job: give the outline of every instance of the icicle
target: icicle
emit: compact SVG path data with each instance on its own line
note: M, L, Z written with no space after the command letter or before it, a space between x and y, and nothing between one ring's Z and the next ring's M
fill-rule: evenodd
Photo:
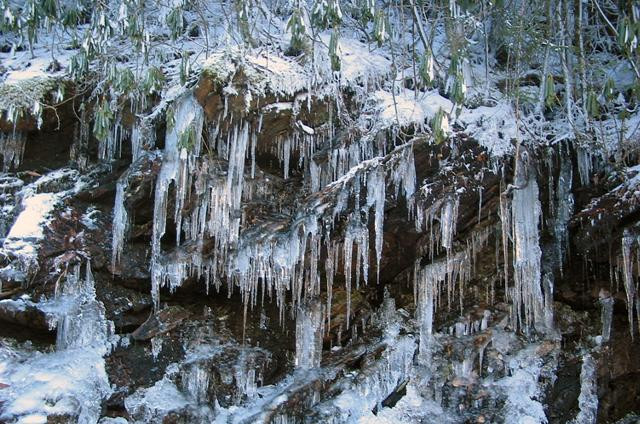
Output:
M96 301L95 294L95 284L89 261L86 262L84 279L81 275L81 268L80 264L75 265L72 271L68 273L65 282L56 291L56 299L64 305L58 318L56 346L56 350L65 350L75 348L84 348L92 346L105 348L114 330L112 323L106 320L104 307L101 302Z
M122 140L128 136L128 132L123 126L121 122L121 117L118 113L111 129L105 138L99 141L98 150L98 156L101 161L110 161L115 158L120 157Z
M347 300L346 322L346 326L348 329L350 325L351 305L351 290L352 268L352 261L353 241L350 235L345 235L343 246L344 252L343 264L344 268L345 284Z
M457 378L465 382L473 381L473 364L475 361L475 357L474 352L467 349L464 353L464 358L461 362L455 361L453 362L454 373Z
M547 148L545 156L545 164L547 171L550 176L553 175L553 171L555 168L554 161L555 153L552 148ZM548 195L548 199L556 199L556 195L554 193L554 179L549 177L547 183ZM549 217L553 217L555 214L555 209L556 205L550 201L548 207L549 209ZM563 144L560 144L558 149L562 158L565 154L563 148ZM560 182L560 177L558 180L558 185Z
M256 153L258 137L258 133L260 132L260 129L262 121L262 115L260 115L260 123L258 124L258 128L257 132L251 134L251 178L255 180L256 162Z
M441 240L441 245L448 250L452 247L453 236L455 235L457 222L459 199L456 197L452 197L447 199L442 208L440 218Z
M158 357L162 350L163 344L163 338L161 337L153 337L151 340L151 350L154 361L156 361Z
M309 162L309 166L311 186L311 191L316 192L320 190L321 184L321 169L312 158Z
M486 348L490 342L492 338L488 337L487 337L485 342L479 344L478 349L478 377L482 377L484 353Z
M90 132L88 122L86 109L82 107L79 121L74 129L74 139L70 151L70 160L76 164L80 170L86 170L89 160L88 154L89 146L89 140Z
M188 157L186 153L186 146L181 145L181 141L191 137L188 132L193 131L192 138L198 145L201 135L203 120L203 110L190 93L177 101L175 111L175 123L172 128L168 128L163 155L163 162L156 181L153 220L151 269L152 295L155 307L159 307L159 290L166 277L161 264L161 247L160 242L166 230L166 225L169 187L172 182L176 182L176 197L175 218L177 225L178 241L181 229L180 225L182 206L190 180L184 177L184 171L187 165ZM183 275L172 275L174 281Z
M330 327L330 323L332 307L332 301L333 283L335 275L337 271L337 267L339 260L339 244L335 243L327 247L326 273L327 285L327 308L326 312L327 316L327 329L331 328Z
M144 117L135 122L132 128L131 133L132 162L136 162L140 157L144 148L154 147L155 143L155 130L153 122L153 115Z
M284 179L288 179L289 177L290 166L291 148L291 140L288 136L284 139L282 156L283 166Z
M247 147L249 140L249 125L246 120L244 123L237 126L229 155L229 167L227 175L227 183L226 190L230 197L229 201L230 213L236 216L230 219L231 225L231 229L229 237L229 243L236 243L239 230L240 220L238 215L234 212L240 210L241 205L244 174L244 165Z
M505 301L509 301L508 279L509 273L509 240L511 237L511 204L503 189L503 184L501 181L500 188L500 213L499 213L501 224L501 237L502 243L503 265L504 290L505 292Z
M479 204L478 207L478 215L477 222L480 223L482 214L482 208L483 192L483 188L481 185L478 189Z
M584 187L590 185L590 179L592 171L592 156L590 150L584 147L577 147L577 155L578 169L581 183Z
M543 278L544 300L544 322L547 330L553 329L554 323L553 289L554 289L553 275L549 273L545 273Z
M341 256L347 296L347 326L351 323L351 291L354 280L353 265L355 261L355 285L359 284L361 277L368 282L369 270L369 240L368 217L373 214L377 259L382 257L384 210L386 194L386 176L389 171L393 176L397 192L401 184L406 196L412 196L415 189L415 174L412 151L405 146L399 148L389 157L377 157L358 164L339 180L324 187L322 197L311 196L309 204L299 208L301 212L286 229L279 224L258 225L242 233L242 240L237 240L239 229L239 218L232 222L238 214L242 197L235 198L235 193L241 193L244 158L239 152L245 153L248 123L240 121L227 138L229 163L228 180L222 192L219 185L209 184L207 189L212 192L207 223L207 232L215 241L214 255L219 267L216 271L225 275L232 284L239 287L244 302L253 305L260 285L263 289L262 293L275 293L276 302L283 312L285 292L291 291L293 307L301 302L306 289L318 294L319 280L317 267L321 240L325 240L334 257L325 263L329 288L338 269L337 256ZM340 247L331 243L330 232L334 222L345 213L348 217L343 242ZM185 230L185 236L193 238L202 219L192 214L189 231ZM313 140L302 138L302 147L296 144L292 147L301 148L308 157L314 152ZM327 208L320 198L333 198L333 207ZM362 184L366 181L366 196L361 196ZM218 137L218 149L224 148ZM206 267L213 273L211 261ZM281 139L278 154L283 152ZM229 256L223 251L218 249L229 249ZM237 248L230 251L236 240ZM199 185L196 179L196 193Z
M464 250L455 254L449 254L446 258L439 260L420 269L418 264L415 265L414 274L414 294L417 290L417 311L420 330L420 357L423 362L429 364L431 357L431 349L433 337L433 315L435 310L440 284L446 281L448 285L447 291L450 296L453 292L453 286L457 280L462 292L465 282L470 278L471 260L472 256L469 251ZM468 330L464 323L457 323L456 334L466 334Z
M579 408L579 413L572 422L574 424L595 424L597 421L598 399L597 390L597 371L595 362L591 354L584 354L583 359L580 377L581 385L580 393L578 398Z
M560 170L556 192L556 202L555 215L553 223L554 235L554 240L557 252L560 271L562 276L564 262L567 255L567 250L569 243L568 224L573 214L574 206L574 201L572 191L572 183L573 177L572 164L570 158L569 159L564 151L561 155Z
M322 356L322 339L324 331L323 325L324 321L322 307L322 303L316 298L305 301L304 305L300 305L296 318L296 345L295 366L299 369L309 369L319 367Z
M484 331L488 329L488 324L491 317L491 312L488 310L484 310L483 314L483 318L482 318L480 327L480 331Z
M19 167L22 161L26 140L26 136L22 132L16 131L9 133L0 133L0 153L3 157L3 172L9 172L9 170Z
M540 269L541 251L539 244L539 226L541 210L538 195L538 188L534 168L529 162L529 155L527 151L523 151L517 159L516 174L514 180L516 186L514 192L511 206L512 212L512 229L514 244L514 277L515 289L512 301L517 322L512 323L516 327L527 329L534 324L543 324L543 308L544 300L541 288L541 273ZM524 315L524 322L519 321Z
M144 141L142 132L139 126L140 125L137 121L133 126L131 132L131 142L132 158L132 162L135 162L139 157L141 153Z
M234 366L237 395L236 403L240 403L245 397L251 399L256 395L257 391L256 371L251 362L247 356L246 351L243 351L236 365Z
M434 302L434 295L437 284L436 276L431 272L431 268L421 271L418 286L419 293L418 302L419 326L420 330L419 353L421 362L427 365L431 364L433 337L433 324Z
M117 183L115 201L113 212L112 237L112 268L114 269L119 264L124 245L126 231L128 224L128 215L124 203L124 194L127 184L126 179L120 178Z
M196 360L180 371L182 384L191 397L198 403L210 402L211 400L208 395L210 380L210 371L204 366L203 361ZM152 338L152 343L156 339Z
M377 272L377 282L379 279L380 263L382 255L383 245L383 229L384 217L385 195L385 176L382 167L380 167L369 173L367 181L367 205L375 207L374 223Z
M414 196L416 189L416 181L415 162L413 152L413 146L410 142L406 147L403 148L403 152L400 156L398 163L393 170L392 177L395 190L394 198L398 198L399 189L402 185L410 219L413 209Z
M635 280L633 274L633 265L631 256L633 245L637 239L630 233L629 229L625 229L622 239L623 274L623 281L627 299L627 307L629 326L632 341L634 337L634 309L637 297Z
M602 341L605 343L610 340L611 332L612 319L613 315L614 299L608 291L604 289L601 289L599 295L599 300L601 307L601 314L602 332L601 330Z

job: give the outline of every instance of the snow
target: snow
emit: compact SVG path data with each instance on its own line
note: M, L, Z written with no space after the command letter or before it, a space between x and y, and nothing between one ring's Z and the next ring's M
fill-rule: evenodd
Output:
M38 246L44 237L44 227L49 223L52 211L58 203L61 195L53 193L42 193L24 197L21 203L22 209L15 222L12 226L2 245L2 250L18 260L18 265L12 268L17 270L16 279L27 279L27 274L37 267L37 258Z
M28 275L38 268L37 259L39 245L44 238L45 228L50 222L54 210L62 200L78 192L88 185L88 177L80 175L77 170L63 168L44 175L32 183L23 187L16 195L21 198L20 207L20 212L8 233L3 243L2 252L14 261L5 267L4 270L14 275L16 279L26 281Z
M32 65L31 69L26 69L24 70L11 72L7 77L4 82L6 84L13 84L34 78L39 77L47 77L47 72L43 69L49 64L41 59L37 60L37 58Z
M21 358L20 362L11 362L3 364L6 370L0 373L0 381L10 386L2 391L0 398L6 402L0 418L5 419L27 415L24 419L29 419L36 415L47 415L71 413L79 415L79 422L96 422L101 410L101 399L109 394L110 390L102 356L100 352L88 349L73 350L44 354L38 352Z
M119 417L114 418L108 417L104 417L103 419L102 417L98 424L128 424L128 422L125 418Z
M402 89L394 96L391 92L380 90L374 92L370 95L377 111L377 117L380 121L376 126L377 130L397 125L401 127L414 126L421 128L425 126L436 114L440 110L447 112L451 111L453 107L452 103L447 99L443 97L435 90L425 93L421 93L406 89Z
M514 150L513 140L521 139L525 137L518 128L515 112L509 102L505 101L501 101L494 106L480 106L476 108L464 108L457 120L465 127L464 132L475 139L479 144L487 148L492 157L501 157L512 154Z
M28 48L21 51L16 51L4 53L0 53L0 60L7 69L7 72L3 75L4 79L3 83L9 85L13 85L37 78L49 78L53 76L59 76L64 72L52 72L47 70L52 61L50 49L50 37L46 34L42 34L40 38L42 44L36 45L33 57ZM66 63L72 55L72 51L64 49L59 49L56 53L56 60L62 64Z
M0 112L8 122L15 122L20 115L24 113L35 115L38 122L38 127L41 123L39 113L33 113L36 105L40 112L42 111L41 102L46 104L51 103L44 97L49 93L53 91L58 83L56 78L47 76L47 77L36 76L31 78L20 78L15 80L10 83L4 83L0 84Z
M380 81L390 73L392 62L381 54L370 51L369 46L350 38L345 37L340 39L341 80L343 85L348 86L356 85L357 82L362 82L366 85ZM322 39L328 46L330 36L326 35Z
M246 77L249 90L256 95L264 95L269 94L292 96L301 91L305 91L308 86L309 76L300 65L291 60L278 55L265 53L253 54L231 49L230 51L212 54L204 62L202 66L205 74L211 76L221 83L232 83L232 78L241 70ZM237 89L232 86L226 86L226 95L238 93Z
M421 396L413 384L408 384L406 388L406 393L393 408L385 407L379 410L375 416L372 412L364 413L357 421L358 424L412 424L418 422L436 422L444 424L457 422L454 418L449 416L442 407L436 402L432 400L428 400Z
M59 310L66 307L62 303L51 301L43 301L36 303L26 298L21 298L19 299L6 299L0 300L0 307L3 311L4 314L16 316L21 312L32 310L39 310L42 314L43 319L46 321L50 329L56 328Z
M125 406L130 415L138 422L161 422L163 416L172 411L180 409L188 405L188 401L169 378L166 376L157 382L153 386L144 389L140 389L125 399Z
M41 193L25 198L22 202L23 211L18 216L7 237L4 247L7 248L7 243L14 243L18 240L29 242L37 241L43 238L43 226L47 221L58 200L58 196L54 193Z

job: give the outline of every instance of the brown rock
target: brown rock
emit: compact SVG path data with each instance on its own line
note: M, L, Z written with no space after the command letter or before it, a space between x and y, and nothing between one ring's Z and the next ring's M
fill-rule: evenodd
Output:
M149 340L154 337L172 330L180 325L181 322L190 316L190 312L187 310L179 306L169 306L153 314L139 327L130 335L136 340Z

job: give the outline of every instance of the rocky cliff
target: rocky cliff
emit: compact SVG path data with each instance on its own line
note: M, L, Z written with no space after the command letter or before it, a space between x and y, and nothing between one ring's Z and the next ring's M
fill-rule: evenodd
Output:
M440 91L397 86L390 59L355 41L345 45L341 74L310 74L308 67L279 53L221 51L202 61L196 77L151 99L150 113L141 115L127 99L120 99L105 136L92 132L100 102L70 80L63 83L73 99L36 113L2 115L0 145L5 170L0 180L0 321L0 422L56 423L345 422L557 423L632 422L640 404L639 365L640 302L637 291L640 250L639 214L640 172L634 152L626 153L624 164L575 137L542 139L527 130L507 101L452 111L457 106ZM38 81L36 86L5 85L4 89L39 97L55 94L59 83Z

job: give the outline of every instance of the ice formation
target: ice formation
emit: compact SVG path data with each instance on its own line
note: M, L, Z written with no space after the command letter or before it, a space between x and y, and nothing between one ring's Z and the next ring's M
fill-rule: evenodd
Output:
M145 148L150 148L155 146L155 129L153 125L157 112L155 112L150 115L140 118L134 125L131 130L130 141L131 139L132 163L136 162L139 159ZM161 106L158 110L162 110Z
M16 272L14 279L26 282L28 276L38 268L37 257L37 243L43 239L44 235L44 227L50 217L51 213L59 200L58 195L51 193L41 193L23 197L22 204L23 208L8 233L3 243L3 250L16 259L18 266L13 268Z
M89 261L86 261L85 276L81 277L80 264L75 265L72 270L68 271L67 278L56 289L56 299L65 306L60 310L57 326L57 335L56 346L58 350L66 350L76 348L87 348L96 346L100 349L106 349L114 332L113 325L106 320L104 307L101 302L96 300L95 285Z
M221 103L208 108L190 79L178 85L174 62L164 70L175 85L148 111L145 98L131 108L133 123L117 110L106 136L97 141L97 159L112 165L130 141L132 165L116 182L112 227L111 272L117 274L136 211L127 209L135 165L154 156L162 159L154 184L150 266L154 312L161 311L160 289L175 290L190 278L229 295L240 292L245 325L251 308L272 300L278 305L281 326L288 312L295 321L295 356L286 359L296 368L277 383L263 386L261 348L216 341L210 333L184 349L185 359L169 366L160 380L127 396L123 406L135 422L160 422L172 411L186 411L204 422L294 421L287 402L304 391L305 405L326 422L415 422L429 412L433 422L447 422L443 395L464 414L462 396L444 392L439 374L444 368L451 374L452 392L470 390L476 384L491 392L506 422L546 423L541 397L546 345L529 342L554 325L554 271L543 267L541 240L546 229L552 236L561 276L569 244L569 227L574 214L572 150L582 186L592 184L597 155L584 146L557 138L559 168L549 165L549 196L540 193L533 149L523 140L550 123L523 121L510 99L495 97L497 81L488 81L482 106L454 104L432 87L415 88L415 72L350 37L341 38L341 72L328 69L326 59L327 33L319 34L309 65L264 48L217 46L193 63L214 86L208 93ZM0 393L7 406L0 419L42 420L46 414L72 411L84 422L97 421L99 401L110 393L102 356L110 347L113 330L96 295L88 259L83 273L80 265L69 266L54 299L2 302L10 310L46 305L45 315L57 329L56 353L29 352L0 369L0 377L15 384ZM49 191L46 187L53 180L80 179L66 171L23 186L23 182L8 181L9 202L21 205L2 212L3 253L13 262L3 270L25 283L38 267L38 245L52 214L77 187ZM358 317L353 295L366 284L379 283L390 223L386 214L405 209L418 243L413 275L406 268L398 277L413 283L416 320L385 298L383 317ZM632 336L640 313L634 259L640 249L638 235L629 227L622 237L621 266ZM594 422L597 406L594 359L587 354L582 365L578 422ZM323 353L323 339L331 337L332 301L336 282L344 283L346 313L337 338L350 340ZM82 110L70 156L81 171L89 166L90 120ZM5 171L20 166L26 135L16 131L0 135L0 147ZM496 238L496 275L473 284L478 256ZM452 139L442 150L429 145L428 122L444 112L440 129ZM601 298L602 341L610 341L614 296L606 293ZM151 337L147 350L159 367L167 352L163 335ZM234 389L228 405L221 407L214 392L215 377ZM494 285L504 279L504 300L512 305L509 319L502 317ZM471 86L474 63L463 62L462 94L477 94ZM53 370L36 374L38 385L31 393L18 384L37 366ZM466 207L477 192L477 228L469 230ZM428 79L443 78L441 66L429 52ZM300 192L282 201L271 199L275 185ZM341 353L363 351L357 364L346 371ZM69 392L81 409L72 410L62 392L76 379L80 387ZM160 120L166 118L165 146L156 151L156 131L165 127ZM269 173L258 165L260 155L274 157ZM274 133L263 124L274 117L285 124ZM484 172L501 180L499 189L483 183ZM543 198L554 206L543 224L541 204ZM443 54L443 34L434 34L433 49ZM256 218L254 203L269 203L270 210ZM523 332L517 352L508 329ZM460 157L476 174L470 177L456 165ZM405 390L395 409L382 403ZM464 14L454 0L449 11L455 20ZM499 201L500 227L488 212ZM516 154L512 185L507 157ZM330 396L323 398L315 386L331 386ZM469 298L486 302L468 313ZM215 367L229 354L233 359L223 371ZM415 156L428 165L417 177ZM434 322L438 311L450 313L446 322ZM343 114L348 101L357 106L357 113ZM504 375L493 374L495 362L504 364ZM423 173L437 172L447 182L438 182ZM187 40L184 52L203 40ZM276 44L290 40L270 34ZM412 54L426 54L427 45ZM456 79L443 77L449 87ZM312 122L321 114L323 123Z
M592 173L593 163L593 157L591 151L586 147L579 147L577 151L578 168L581 184L585 186L589 185L590 181L590 177Z
M129 131L121 124L121 118L118 113L114 121L109 132L105 138L99 140L98 151L98 156L100 160L109 161L121 157L122 144L123 140L129 139L130 137Z
M599 300L601 307L601 319L602 329L601 331L602 341L606 343L610 340L611 334L612 322L613 316L614 298L605 290L601 290L599 294Z
M85 108L82 108L79 119L74 125L73 143L70 149L70 162L76 164L80 170L86 170L89 163L88 151L89 153L89 141L90 135L89 120Z
M596 364L594 358L588 353L583 356L580 377L580 393L578 398L579 412L575 419L571 422L578 424L595 424L597 420L598 405Z
M451 308L457 299L461 314L463 310L465 285L471 279L475 258L481 247L486 245L489 234L488 230L473 234L471 239L467 246L458 252L454 253L450 252L443 258L438 259L423 267L417 261L414 267L414 297L417 302L417 311L420 334L419 343L419 352L421 360L426 364L430 363L432 355L434 315L437 306L445 303L443 298L446 293L446 308ZM471 334L473 326L467 325L462 325L462 331L455 331L464 335ZM478 329L483 325L479 324Z
M109 353L113 342L113 324L106 320L104 306L95 297L94 282L89 262L86 262L84 276L80 264L73 265L68 271L66 280L61 281L56 291L56 299L46 306L51 313L57 317L57 334L56 351L49 353L33 351L0 363L0 379L10 385L0 393L0 399L4 404L0 419L22 422L39 422L40 418L55 414L76 416L79 423L96 423L102 411L102 400L111 395L111 388L106 374L103 356Z
M554 218L553 228L559 265L562 274L563 269L563 265L566 259L569 242L568 224L574 211L574 201L572 191L572 187L573 173L571 160L568 156L563 147L560 147L560 167L556 191L555 189L556 205L554 212Z
M18 168L21 164L24 153L26 139L26 135L19 131L15 131L7 133L0 133L0 154L2 154L3 160L3 172L7 172L12 169Z
M445 278L437 278L445 276L439 276L434 270L434 265L420 271L419 291L418 309L420 329L419 352L423 362L428 363L431 361L431 349L433 334L434 298L435 293L439 280Z
M324 330L323 326L324 322L324 317L322 305L319 299L310 299L298 307L301 309L297 314L296 319L296 344L295 367L302 369L310 369L319 367L322 355L322 341Z
M166 376L157 382L152 386L146 389L138 391L125 399L125 405L131 416L137 422L156 422L161 421L162 417L171 411L176 410L188 405L188 401L169 378Z
M412 336L400 334L399 319L393 301L385 303L378 320L384 320L385 332L381 340L383 349L379 357L362 372L351 373L343 378L337 385L341 392L337 397L318 404L315 408L319 413L318 419L324 422L349 422L366 416L375 408L380 408L381 403L386 397L410 378L413 368L413 359L416 349L416 343Z
M162 166L156 181L155 191L151 265L152 277L152 294L156 308L159 304L159 288L168 282L171 287L180 286L184 277L186 265L177 265L172 268L173 273L162 272L168 267L162 264L162 254L160 242L166 230L169 189L173 182L175 189L175 209L176 237L179 245L182 228L182 206L187 195L190 191L191 175L190 171L194 165L194 155L189 153L189 148L194 149L194 154L198 154L202 136L203 116L202 109L193 96L187 94L176 101L173 127L168 128L165 143Z
M627 309L630 335L632 339L634 338L635 328L634 310L640 314L640 310L638 310L638 297L633 269L633 260L632 253L634 245L638 243L638 238L628 229L626 229L622 238L622 266L623 280L626 297Z
M544 299L541 286L541 250L539 244L539 227L541 212L540 207L538 186L536 180L535 169L532 165L528 152L524 149L517 158L516 171L511 209L511 219L513 240L514 284L512 293L513 313L513 325L520 328L531 328L535 325L544 325Z
M510 360L509 367L509 376L498 381L497 384L504 389L507 397L504 407L504 417L507 422L535 424L544 424L548 422L542 404L537 400L540 395L539 390L538 381L542 373L541 361L535 351L539 346L534 345L522 351Z
M416 230L425 233L429 234L429 250L432 258L438 250L443 248L449 251L452 249L454 237L457 229L459 198L457 194L450 194L440 199L433 201L426 190L426 186L420 189L421 198L416 205L415 219L414 219Z
M112 267L115 267L120 261L120 257L123 251L125 238L128 222L128 215L124 203L125 199L124 198L126 185L126 181L121 178L117 181L115 200L113 213L112 234Z
M222 123L208 129L208 142L226 162L219 175L220 165L216 160L201 155L202 110L191 94L185 93L174 105L175 126L168 129L161 170L157 178L152 249L152 290L154 301L158 304L160 287L178 288L189 275L204 276L206 283L219 287L222 276L238 287L248 305L256 304L259 283L275 297L282 308L285 292L293 293L293 304L300 304L303 291L318 292L319 277L317 266L322 245L326 245L332 257L337 258L338 248L342 253L347 291L369 279L369 245L374 246L377 269L382 255L384 215L387 185L391 185L396 197L401 193L411 205L415 188L415 174L411 142L386 155L363 161L358 157L352 162L358 164L348 169L337 161L336 181L312 182L312 187L320 189L305 200L287 231L275 230L267 223L241 231L241 202L257 194L245 174L245 160L248 155L255 156L255 144L260 128L241 118L230 124ZM176 243L180 249L188 244L196 246L172 256L164 254L159 247L165 231L170 187L175 187L175 205ZM122 249L123 232L126 227L126 214L119 193L125 182L119 182L114 213L113 259L115 264ZM348 217L343 243L331 242L331 231L336 217L346 213ZM204 257L201 247L206 237L214 240L213 251ZM195 206L187 216L182 215L183 206L189 197L196 197ZM311 148L300 160L313 154L313 142L307 141L294 146L299 150ZM369 214L373 217L374 241L369 241ZM312 268L306 272L303 268L307 254ZM337 266L328 264L333 275L338 271ZM290 150L282 153L285 159L293 154ZM321 199L330 199L331 206L322 203ZM184 140L191 140L186 147Z

